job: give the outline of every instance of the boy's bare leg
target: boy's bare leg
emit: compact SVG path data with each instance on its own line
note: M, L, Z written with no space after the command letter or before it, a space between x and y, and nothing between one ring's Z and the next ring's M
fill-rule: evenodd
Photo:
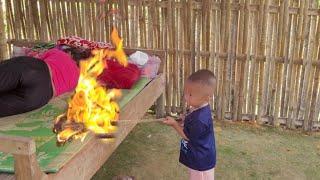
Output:
M200 171L194 170L189 168L189 179L192 180L214 180L214 168L211 169L206 171Z

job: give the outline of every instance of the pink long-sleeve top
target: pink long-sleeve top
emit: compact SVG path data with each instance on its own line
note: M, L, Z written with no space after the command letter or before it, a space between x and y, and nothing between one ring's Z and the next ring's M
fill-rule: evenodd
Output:
M50 71L52 84L53 86L54 96L58 96L66 92L68 92L74 90L77 85L80 73L79 69L76 63L69 54L62 51L56 48L54 48L47 51L39 57L48 65Z

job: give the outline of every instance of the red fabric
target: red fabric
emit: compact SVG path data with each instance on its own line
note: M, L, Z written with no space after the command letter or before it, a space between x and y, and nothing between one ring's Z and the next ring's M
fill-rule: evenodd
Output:
M100 42L91 41L75 36L71 36L69 37L58 39L56 44L59 45L68 45L74 47L81 47L91 49L112 49L113 47L110 43Z
M134 84L140 77L140 71L138 67L134 64L129 63L127 67L125 67L120 64L116 61L112 60L106 60L107 67L104 70L99 76L98 79L109 88L124 89L130 89Z

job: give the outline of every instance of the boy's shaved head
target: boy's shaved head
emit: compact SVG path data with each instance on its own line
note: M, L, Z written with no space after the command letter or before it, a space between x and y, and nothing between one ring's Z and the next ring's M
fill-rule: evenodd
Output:
M212 93L215 88L216 84L216 79L214 73L208 70L204 69L200 70L199 70L192 74L188 77L187 81L195 83L199 83L201 84L209 87L212 88Z
M185 84L184 91L184 97L186 101L190 106L195 107L199 107L205 103L208 103L213 97L216 84L216 79L214 75L211 71L203 69L204 70L199 70L189 76Z

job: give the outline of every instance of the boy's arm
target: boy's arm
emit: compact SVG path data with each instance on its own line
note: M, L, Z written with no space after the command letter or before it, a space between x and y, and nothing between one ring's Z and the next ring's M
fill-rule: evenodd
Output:
M186 140L189 140L185 134L182 127L181 127L177 121L170 117L168 117L162 122L165 124L173 127L177 132L180 136Z
M173 126L173 127L182 138L186 140L189 140L185 134L182 127L177 123L177 124Z

